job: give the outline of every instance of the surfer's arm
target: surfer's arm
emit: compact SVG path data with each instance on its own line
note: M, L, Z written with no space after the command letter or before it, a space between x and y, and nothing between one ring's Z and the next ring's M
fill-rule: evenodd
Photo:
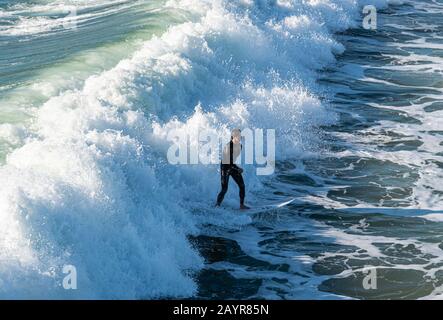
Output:
M243 172L243 169L237 165L236 164L232 164L231 167L231 169L237 170L240 174L241 173Z

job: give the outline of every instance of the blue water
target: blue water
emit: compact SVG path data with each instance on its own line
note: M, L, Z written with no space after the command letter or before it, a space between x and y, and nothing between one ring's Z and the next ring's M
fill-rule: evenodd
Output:
M443 176L442 101L443 18L441 1L263 1L171 1L50 0L44 1L0 1L0 298L49 298L152 299L176 297L212 298L321 299L440 299L443 289L443 190L440 182ZM253 165L244 165L248 204L274 202L296 197L287 207L251 215L227 209L225 213L210 208L219 189L218 165L170 165L166 158L168 131L178 129L189 134L204 129L225 137L233 127L276 128L277 171L271 176L257 176ZM378 29L362 29L361 5L371 3L378 7ZM78 290L66 290L62 287L65 264L77 267ZM377 289L365 289L364 281L367 271L376 270ZM225 199L226 206L236 205L237 189L232 185Z

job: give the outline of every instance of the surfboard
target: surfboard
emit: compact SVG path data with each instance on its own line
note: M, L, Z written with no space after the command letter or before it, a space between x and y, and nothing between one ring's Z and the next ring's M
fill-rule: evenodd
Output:
M295 198L289 198L284 201L274 202L253 206L248 205L251 209L243 210L239 209L236 205L234 208L234 204L224 204L220 207L215 207L213 203L208 203L202 206L197 204L191 211L198 213L205 212L213 212L218 214L222 214L228 212L239 214L255 214L275 210L285 207L295 201Z
M241 210L237 208L236 211L246 214L255 214L278 209L282 208L294 202L296 198L291 198L281 202L277 202L265 204L263 205L251 206L250 209L245 210Z

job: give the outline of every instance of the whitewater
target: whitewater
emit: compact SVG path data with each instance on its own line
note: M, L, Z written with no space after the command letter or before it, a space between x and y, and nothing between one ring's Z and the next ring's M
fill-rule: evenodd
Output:
M30 2L0 0L0 298L97 299L154 299L175 297L292 299L297 298L372 298L364 293L352 294L350 289L337 289L336 281L346 288L357 286L349 268L358 273L365 264L386 265L386 278L390 278L390 269L413 270L398 277L415 287L421 282L427 290L411 293L408 288L400 297L438 297L441 291L441 246L437 237L428 242L426 238L439 233L443 202L435 176L441 177L441 154L432 155L433 164L421 171L410 173L405 167L419 167L426 160L418 150L398 147L394 152L367 147L372 133L382 140L380 131L391 130L408 137L423 129L422 122L430 125L428 131L437 131L440 112L421 122L409 121L419 128L390 122L388 116L360 136L345 130L336 130L345 115L359 119L367 116L345 108L350 90L341 87L357 78L379 85L384 76L369 78L351 57L337 65L337 59L349 51L350 30L360 29L363 5L372 4L388 13L406 4L401 1L314 0L240 1L171 0L167 1L44 0ZM254 202L297 196L297 205L263 218L232 212L222 215L200 209L213 202L220 187L218 165L172 165L167 162L168 134L173 129L192 135L197 129L227 137L233 127L276 129L277 176L256 177L254 166L245 166L247 201ZM387 169L391 160L393 172L415 188L401 200L392 195L380 202L377 193L365 185L367 198L346 199L356 190L342 191L354 183L339 173L351 170L354 180L364 175L363 170ZM370 230L373 211L385 215L384 228L402 218L397 231ZM78 290L65 290L62 284L66 264L77 267ZM423 148L430 152L442 147L440 136L429 134ZM389 178L374 181L374 189L390 182L394 193L403 194ZM391 58L420 61L426 56L400 55L390 54ZM418 222L433 229L400 232ZM225 201L234 205L237 190L231 185ZM358 169L365 157L382 159L383 164L370 163ZM423 116L414 103L404 113ZM441 3L430 1L426 10L441 9ZM441 88L426 94L440 100ZM396 108L392 99L390 106L372 105L373 109ZM433 65L437 70L442 58L434 57ZM394 71L402 67L402 63L390 65ZM76 17L66 15L75 6ZM405 10L420 5L412 1ZM331 138L336 149L326 146Z

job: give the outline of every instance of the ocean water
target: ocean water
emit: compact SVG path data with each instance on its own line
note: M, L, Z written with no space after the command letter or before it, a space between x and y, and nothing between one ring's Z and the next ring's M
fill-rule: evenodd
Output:
M0 298L107 299L217 298L222 299L437 299L443 296L443 137L442 63L443 57L443 1L332 0L216 1L37 0L0 2ZM172 165L167 162L168 134L173 128L189 134L203 129L223 137L234 127L275 129L277 162L274 176L257 176L253 165L244 165L248 204L296 199L284 208L253 215L210 209L220 188L218 165ZM378 8L378 29L362 29L362 5L373 4ZM64 290L63 283L65 265L76 266L78 290ZM235 205L237 189L232 184L224 202ZM376 288L366 288L365 279L375 271Z

